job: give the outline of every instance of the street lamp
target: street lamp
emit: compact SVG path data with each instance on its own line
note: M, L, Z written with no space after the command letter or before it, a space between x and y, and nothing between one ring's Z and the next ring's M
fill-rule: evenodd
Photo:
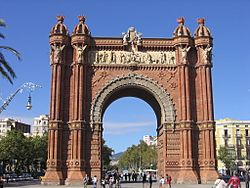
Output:
M28 102L26 106L27 110L31 110L32 106L31 101L31 92L35 90L37 88L41 88L41 86L33 83L31 82L27 82L22 85L12 94L5 100L3 104L0 108L0 113L1 115L2 111L6 110L6 108L12 100L18 93L22 93L24 89L27 89L29 92Z
M26 106L26 109L29 110L31 110L32 106L31 101L31 95L29 93L28 102Z

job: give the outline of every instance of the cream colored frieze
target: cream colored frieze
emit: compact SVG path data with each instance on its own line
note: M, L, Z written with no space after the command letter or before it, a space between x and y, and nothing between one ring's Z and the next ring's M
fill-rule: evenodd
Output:
M172 65L176 65L175 51L161 52L136 52L116 51L89 51L88 56L88 63L91 64L159 64Z

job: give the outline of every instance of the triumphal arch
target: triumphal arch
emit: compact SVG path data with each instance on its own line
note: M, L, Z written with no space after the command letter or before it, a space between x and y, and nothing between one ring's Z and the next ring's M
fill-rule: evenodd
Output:
M172 38L145 38L132 26L118 38L110 37L94 37L85 23L85 16L78 16L79 22L75 27L71 35L64 24L64 16L57 16L57 22L50 32L49 40L51 48L50 56L51 70L51 93L47 171L43 184L81 184L85 175L101 177L102 161L102 148L103 114L108 106L117 99L128 96L137 97L146 101L154 109L157 119L158 176L164 176L169 173L175 182L182 183L205 183L214 180L217 176L215 154L215 139L214 135L215 127L213 107L211 69L212 65L211 59L212 53L212 39L210 31L204 24L204 19L198 19L198 26L193 36L184 23L184 19L180 17Z

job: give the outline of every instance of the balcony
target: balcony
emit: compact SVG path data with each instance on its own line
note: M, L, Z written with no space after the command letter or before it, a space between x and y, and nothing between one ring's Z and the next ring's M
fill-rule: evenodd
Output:
M236 136L236 138L242 138L242 134L237 133Z
M229 149L234 149L235 147L235 145L231 144L226 144L225 147Z

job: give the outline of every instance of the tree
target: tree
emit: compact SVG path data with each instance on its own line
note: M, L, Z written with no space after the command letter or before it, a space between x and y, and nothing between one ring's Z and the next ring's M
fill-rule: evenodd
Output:
M12 85L13 83L12 79L16 78L16 75L14 71L6 60L4 54L2 53L2 49L7 50L9 52L10 52L15 55L18 59L19 60L21 60L21 56L20 53L11 47L7 46L1 46L0 44L0 75L1 73L4 78L6 78ZM0 26L2 27L6 27L4 20L0 19ZM5 37L1 32L0 34L0 38L4 39Z
M18 173L24 170L27 170L26 166L32 163L32 159L33 153L32 155L33 150L33 146L34 145L30 144L29 138L26 138L23 134L23 133L16 131L8 131L6 136L1 139L0 146L0 161L4 161L5 166L6 165L10 165L14 167L16 172Z
M25 172L29 172L36 173L38 170L38 166L41 171L46 168L47 153L48 137L46 133L43 137L36 136L38 137L30 137L28 138L23 135L23 133L14 130L12 131L8 131L6 136L1 138L0 147L0 162L3 161L3 166L6 167L7 165L10 166L14 167L14 171L17 173Z
M109 169L110 167L110 163L112 154L114 151L113 149L108 147L105 143L105 141L103 138L102 143L103 141L102 145L103 143L102 150L102 154L103 166L105 169Z
M31 146L32 144L34 149L33 154L33 159L32 166L34 167L33 171L35 171L35 173L39 171L41 172L42 171L46 168L47 155L48 149L48 135L47 133L42 136L36 136L32 138L31 139Z
M155 146L148 146L142 139L138 145L133 145L126 150L119 160L119 167L121 168L128 169L132 169L137 171L139 169L144 169L154 167L156 167L157 155L157 151Z
M235 166L236 154L234 150L230 151L232 150L229 151L226 147L221 146L218 151L218 154L217 158L223 163L224 163L225 166L227 170L230 170L234 168Z

